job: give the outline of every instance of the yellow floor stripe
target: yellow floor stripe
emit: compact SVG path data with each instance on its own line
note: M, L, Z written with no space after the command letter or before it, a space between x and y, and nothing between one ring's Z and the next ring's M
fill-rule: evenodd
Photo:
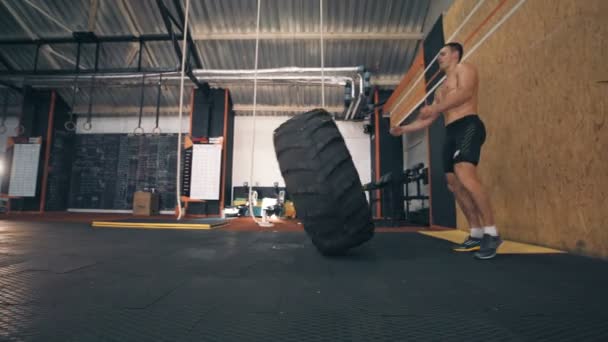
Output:
M505 240L498 249L497 254L538 254L561 253L566 253L566 252L550 248L515 242ZM457 243L461 243L468 236L468 232L457 230L450 230L446 231L420 231L421 234Z
M188 226L206 228L212 226L208 224L184 223L167 223L145 222L132 222L110 221L94 221L93 223L95 224L123 226L123 225L140 226L145 227L151 225L162 227L183 226Z
M227 225L227 223L217 225L203 224L191 224L169 223L145 223L131 222L97 221L92 221L92 227L114 228L136 228L159 229L197 229L206 230L218 228L222 227Z

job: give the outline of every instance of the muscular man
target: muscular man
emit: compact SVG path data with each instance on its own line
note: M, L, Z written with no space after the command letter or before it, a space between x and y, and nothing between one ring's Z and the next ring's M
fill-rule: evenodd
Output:
M443 112L446 126L446 136L443 155L448 188L453 192L457 202L468 220L471 229L470 234L462 244L454 247L454 251L477 251L474 256L479 259L489 259L495 257L497 248L502 242L495 226L489 195L480 180L476 170L480 157L481 148L486 138L485 126L477 114L478 78L476 68L468 63L460 62L464 48L458 43L448 43L440 50L438 61L440 68L446 75L445 81L436 91L433 104L422 108L417 119L408 125L391 128L391 134L397 136L427 127Z

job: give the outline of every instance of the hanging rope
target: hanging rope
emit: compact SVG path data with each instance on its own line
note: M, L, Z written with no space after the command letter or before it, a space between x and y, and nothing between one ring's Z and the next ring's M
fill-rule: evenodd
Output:
M88 112L86 121L83 125L83 129L89 132L92 128L92 122L91 124L92 118L92 109L94 97L95 85L95 75L93 75L92 78L90 90L89 95Z
M323 23L323 0L320 0L320 43L321 65L321 98L322 108L325 108L325 86L324 65L324 39L323 34L324 30Z
M134 130L134 135L140 135L144 134L144 130L141 126L142 120L144 101L145 89L145 73L144 75L143 73L142 78L140 93L140 103L138 121L138 125Z
M159 122L160 106L161 94L162 78L162 74L160 74L159 77L157 93L156 110L155 127L152 132L155 134L159 134L161 133L161 129L159 127Z
M181 165L182 131L183 102L184 92L184 81L185 75L186 55L188 27L188 19L190 0L186 0L186 6L185 13L183 38L182 47L182 56L180 78L180 92L179 113L178 130L177 153L177 168L176 199L178 210L177 220L180 220L183 214L181 202Z
M64 128L68 131L74 131L76 128L76 123L74 120L74 111L76 100L76 95L78 91L77 81L78 77L78 75L76 75L74 79L74 84L72 87L72 95L71 106L69 112L68 111L69 118L64 124Z
M258 196L253 190L253 181L254 161L256 122L257 100L257 79L258 71L259 49L259 40L261 8L261 0L257 0L257 7L256 30L255 48L254 69L253 109L252 110L252 131L251 152L250 156L251 158L249 184L249 211L252 218L259 226L271 226L272 224L265 221L264 208L261 207L263 220L259 222L256 218L253 209L254 205L254 201L257 202ZM323 28L323 0L320 0L320 38L321 70L321 99L322 107L325 107L325 87L324 64L324 51Z
M262 224L256 220L253 209L255 200L257 205L257 193L254 197L253 190L253 180L255 143L256 121L257 99L257 83L258 67L259 45L259 32L260 22L261 4L261 0L257 0L257 5L256 35L255 47L254 68L254 79L253 100L252 121L252 125L251 158L250 168L249 189L249 211L252 218L258 225Z

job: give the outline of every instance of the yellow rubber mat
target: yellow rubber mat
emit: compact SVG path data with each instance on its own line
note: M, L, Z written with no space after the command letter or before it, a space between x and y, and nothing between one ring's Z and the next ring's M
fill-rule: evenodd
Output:
M550 248L532 245L530 244L514 242L505 240L498 249L497 254L547 254L566 253L566 252ZM468 232L457 230L450 230L446 231L420 231L421 234L457 243L461 243L468 236Z
M228 221L214 219L206 221L202 220L186 220L182 221L170 220L161 220L157 221L151 220L139 220L105 221L93 221L91 225L98 228L131 228L154 229L197 229L206 230L219 228L227 225Z

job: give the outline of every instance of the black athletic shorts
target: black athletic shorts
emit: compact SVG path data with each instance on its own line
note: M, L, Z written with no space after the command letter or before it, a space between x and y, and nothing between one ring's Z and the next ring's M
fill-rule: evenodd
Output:
M446 173L453 173L455 164L461 162L469 162L475 165L479 164L481 148L486 138L486 133L485 126L477 114L471 114L452 122L446 126L446 138L444 146L444 169Z

